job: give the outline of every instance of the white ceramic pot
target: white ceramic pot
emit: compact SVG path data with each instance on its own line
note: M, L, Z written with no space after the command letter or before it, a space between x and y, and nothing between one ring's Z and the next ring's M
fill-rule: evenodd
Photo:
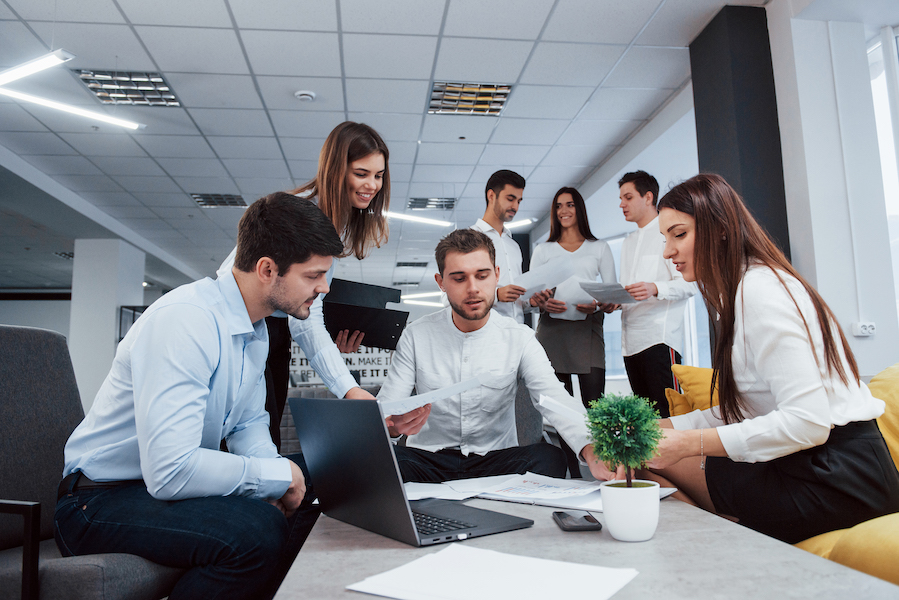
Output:
M660 496L659 483L634 479L632 483L651 484L644 487L618 487L612 484L626 484L625 480L608 481L601 484L602 509L608 531L616 540L632 542L645 541L652 538L658 523Z

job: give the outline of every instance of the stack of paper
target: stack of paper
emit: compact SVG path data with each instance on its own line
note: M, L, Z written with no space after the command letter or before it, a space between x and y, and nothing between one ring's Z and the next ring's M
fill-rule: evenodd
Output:
M594 600L608 599L639 574L635 569L619 569L585 565L508 554L475 548L461 544L453 544L438 552L424 556L400 567L347 586L350 590L404 600L494 600L498 598L514 598L518 600L546 600L550 598L590 598Z

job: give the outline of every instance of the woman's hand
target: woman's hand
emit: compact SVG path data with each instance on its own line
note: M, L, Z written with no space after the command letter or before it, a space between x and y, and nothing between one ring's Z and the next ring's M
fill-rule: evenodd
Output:
M596 312L598 305L595 300L590 303L586 304L577 304L576 307L577 310L582 313L589 314Z
M545 290L536 292L530 297L529 302L530 305L545 310L545 305L546 301L552 297L552 290Z
M667 468L685 458L691 456L699 455L700 446L699 441L699 430L677 430L663 427L662 431L664 436L659 442L655 457L646 463L646 467L656 470Z
M347 354L355 353L358 349L364 336L364 332L358 331L354 331L351 336L349 330L343 330L338 333L335 343L340 353Z
M556 314L565 312L567 308L567 304L560 300L553 298L549 298L546 302L544 306L544 311L551 313L556 313Z

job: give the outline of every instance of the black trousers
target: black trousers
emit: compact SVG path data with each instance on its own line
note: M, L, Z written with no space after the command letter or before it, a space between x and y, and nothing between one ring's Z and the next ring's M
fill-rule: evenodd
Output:
M681 355L665 344L657 344L643 351L631 356L624 356L624 362L630 385L635 395L649 399L662 417L669 417L670 415L665 389L670 388L680 392L680 387L671 370L672 364L681 364Z
M281 445L280 424L286 402L289 384L289 371L291 355L291 337L288 325L288 319L280 317L266 317L266 323L268 328L270 348L265 370L266 388L266 402L265 407L270 416L270 431L272 439L279 451Z
M544 441L532 445L491 451L484 455L472 454L465 456L457 449L445 449L435 452L403 446L394 446L394 452L404 481L428 482L437 483L450 480L497 475L535 473L551 477L564 478L566 470L565 458L561 449Z

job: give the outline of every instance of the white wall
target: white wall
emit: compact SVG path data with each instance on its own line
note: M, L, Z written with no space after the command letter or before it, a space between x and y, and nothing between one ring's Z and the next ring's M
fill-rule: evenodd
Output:
M12 325L34 327L52 330L68 337L70 326L70 300L2 300L0 304L0 323L7 325Z

